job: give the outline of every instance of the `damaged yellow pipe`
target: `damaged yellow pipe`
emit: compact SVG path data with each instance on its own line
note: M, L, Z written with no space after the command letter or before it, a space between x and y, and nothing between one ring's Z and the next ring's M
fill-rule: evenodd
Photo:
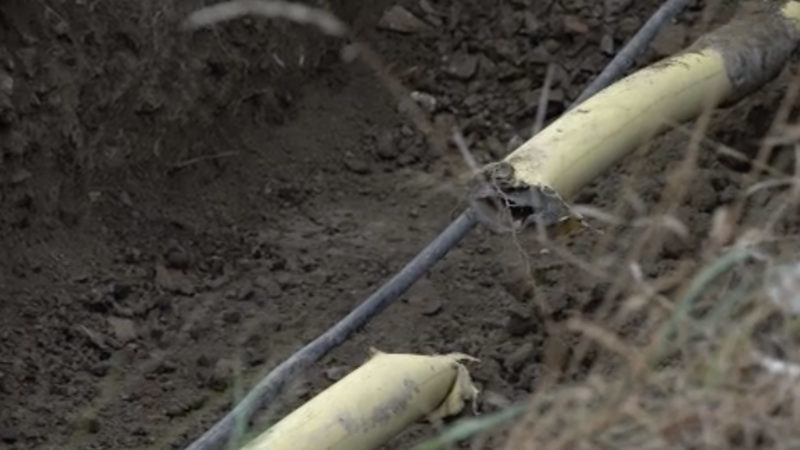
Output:
M610 86L571 110L519 147L502 161L488 165L477 176L470 196L474 206L487 212L487 201L501 201L512 210L516 209L515 220L529 220L534 216L548 226L570 215L561 199L568 198L627 153L673 125L698 116L706 108L733 103L757 89L778 75L788 60L800 37L800 1L765 1L759 8L702 37L686 50L638 71ZM498 222L496 207L492 207L489 221Z
M312 399L244 446L241 450L368 450L377 448L411 424L423 418L438 420L460 412L468 401L474 402L478 392L461 361L475 359L462 354L434 355L394 354L374 352L373 356L364 364Z

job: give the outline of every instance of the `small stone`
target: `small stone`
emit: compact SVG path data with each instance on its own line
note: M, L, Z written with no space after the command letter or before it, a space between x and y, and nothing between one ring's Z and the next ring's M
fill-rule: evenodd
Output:
M528 334L536 330L537 323L530 315L524 314L518 311L511 311L509 314L508 320L506 324L506 329L511 336L518 337Z
M309 398L312 391L312 386L310 382L304 382L298 383L294 386L293 385L289 393L292 398L301 399L305 399Z
M216 256L212 256L205 262L206 271L215 277L223 277L226 273L226 265L224 259L220 257Z
M164 105L160 95L152 89L144 89L139 92L139 98L134 108L135 111L140 114L151 114L158 111Z
M377 138L376 149L378 156L387 160L392 160L398 157L399 153L397 144L393 132L386 130L381 133Z
M235 267L244 271L249 271L257 268L260 264L260 262L256 260L251 258L244 257L242 258L238 258L235 262Z
M493 47L497 54L503 57L508 60L513 61L517 61L520 56L520 50L515 40L509 39L495 39L493 42ZM514 69L508 68L512 71Z
M356 174L363 175L370 173L370 168L364 160L350 156L344 158L344 164L347 169Z
M768 297L774 304L789 313L795 316L800 315L800 279L800 264L795 262L791 263L786 263L769 269L765 275L765 284Z
M266 361L266 357L263 352L252 349L247 349L245 353L245 358L244 358L246 362L249 366L254 367L262 364Z
M494 158L499 158L505 155L506 150L501 141L493 134L492 134L484 141L483 145L490 153Z
M554 88L556 89L551 89L548 93L547 97L547 101L553 103L557 103L561 104L565 102L566 96L563 90L559 88Z
M678 259L689 250L689 246L685 239L676 236L672 236L664 241L662 250L661 255L666 259Z
M89 413L79 419L77 426L77 428L82 429L91 434L97 434L100 430L100 423L96 416L91 413Z
M622 12L628 8L632 4L633 0L605 0L605 5L607 14L614 15Z
M506 369L512 372L517 372L524 366L526 362L530 360L534 353L534 346L532 342L524 342L518 349L506 356L504 363Z
M339 381L341 379L348 373L348 368L345 366L337 366L326 369L324 372L325 377L330 381L333 382Z
M190 257L186 251L178 247L174 247L169 249L165 257L167 267L180 270L185 270L189 268L191 261Z
M263 290L266 297L271 298L275 298L279 297L282 293L281 287L276 280L270 277L261 275L263 276L256 277L255 284Z
M187 295L192 295L195 291L195 283L190 277L178 271L167 269L164 265L158 264L155 269L156 273L155 282L157 286L169 292Z
M511 401L506 397L496 392L492 391L486 391L481 395L482 403L487 406L488 406L490 410L497 410L502 409L511 405Z
M545 370L551 373L561 373L563 366L568 360L571 349L570 344L560 337L555 336L545 340L541 351L542 355L541 359Z
M124 250L123 258L123 262L127 264L134 264L140 262L142 259L142 253L140 249L134 248L128 248Z
M7 96L3 94L0 94L0 126L8 126L13 124L16 120L16 113L14 108ZM4 145L0 148L7 148L12 146ZM7 137L3 139L8 139Z
M734 235L734 227L731 210L727 207L723 206L716 209L712 215L711 226L709 232L709 239L718 246L721 247L729 245Z
M710 213L721 203L717 191L714 190L710 183L697 180L694 184L690 201L692 206L696 208L698 211Z
M0 69L0 92L9 96L11 95L14 89L14 81L13 77L6 72Z
M171 419L173 418L184 417L191 412L200 408L206 403L207 399L205 395L190 397L188 400L172 399L163 411L163 414L167 417Z
M443 309L443 305L441 301L437 299L433 299L428 301L423 310L422 314L426 316L433 316L438 314Z
M7 72L14 72L16 68L15 62L11 54L5 49L0 49L0 67L4 68Z
M563 18L563 26L565 31L570 34L580 35L587 34L590 30L587 24L582 21L580 17L573 15L564 15Z
M429 0L420 0L419 3L420 7L426 14L434 16L440 16L444 14L441 12L431 4Z
M222 316L223 321L229 324L238 324L241 320L241 312L234 310L229 310L224 312Z
M133 290L132 286L128 284L122 283L114 283L111 288L111 292L114 299L119 301L123 300L128 297Z
M53 31L60 37L66 37L69 31L69 26L67 22L62 20L56 20L52 27Z
M467 80L473 77L477 70L478 64L478 57L464 53L459 53L446 61L447 64L445 70L449 74L461 80Z
M24 76L28 78L32 78L36 73L37 64L36 63L37 49L29 47L22 49L17 52L17 56L21 63L20 71Z
M524 33L532 37L537 38L543 36L546 30L545 27L545 23L540 20L539 19L536 14L531 11L526 10L524 14Z
M249 300L253 298L256 292L253 285L250 281L245 280L236 290L235 297L237 300L244 301Z
M552 61L553 58L551 52L547 49L545 45L541 44L533 48L526 56L529 61L536 64L547 64Z
M132 320L124 318L111 316L107 318L107 320L117 341L123 344L127 343L136 339L137 334L134 322Z
M24 45L30 46L38 43L39 42L39 38L27 33L21 33L21 40Z
M111 348L106 341L106 337L102 334L90 329L82 325L77 328L87 337L87 338L94 346L101 350L106 352L110 352Z
M465 107L471 108L476 106L480 104L483 98L481 95L476 93L477 94L471 94L464 99L463 103Z
M509 6L500 8L499 21L499 27L503 36L509 37L516 33L520 28L522 24L522 17Z
M615 48L613 36L609 34L604 34L600 41L600 48L603 53L609 56L613 55L615 51Z
M669 24L661 28L651 44L651 48L653 49L657 56L662 57L671 55L683 49L688 36L688 32L687 27L681 24Z
M542 43L542 47L550 54L555 54L559 52L562 46L562 43L556 39L551 38L546 40Z
M22 183L32 177L32 173L24 168L18 168L17 170L13 171L9 178L10 183L13 185Z
M212 373L207 382L207 386L214 391L221 392L227 388L234 373L235 363L229 359L220 359L215 365Z
M177 369L177 364L167 359L163 359L158 363L154 369L154 373L161 374L167 374L175 372Z
M290 288L296 286L297 284L292 274L284 271L280 271L275 273L275 280L282 289Z
M413 33L431 29L429 25L402 6L398 5L394 5L384 13L378 23L378 27L381 29L403 33Z
M3 431L1 437L2 441L7 444L12 444L16 443L19 439L19 432L14 429L7 429Z
M413 91L410 95L413 100L417 103L424 109L430 113L434 112L436 110L437 102L435 97L430 94L423 92L417 91Z
M196 363L198 367L210 367L211 365L211 361L210 357L204 354L202 355L201 355L197 358Z
M506 145L507 150L509 151L514 150L523 144L525 141L520 135L516 134L513 134L509 139Z
M349 44L342 47L340 51L340 57L343 62L347 63L351 63L355 61L359 56L361 54L361 50L358 44Z
M481 75L481 78L493 78L496 76L498 65L493 62L490 58L485 55L481 54L478 59L479 74ZM443 96L443 102L446 104L450 104L453 99L446 96Z
M89 372L93 375L97 377L101 377L106 376L110 368L110 363L107 361L102 361L93 365L89 368Z
M130 195L127 191L122 191L119 195L119 199L122 204L129 207L133 207L133 201Z
M618 35L622 40L626 40L639 30L641 26L641 21L637 17L633 16L626 16L619 21L617 28Z

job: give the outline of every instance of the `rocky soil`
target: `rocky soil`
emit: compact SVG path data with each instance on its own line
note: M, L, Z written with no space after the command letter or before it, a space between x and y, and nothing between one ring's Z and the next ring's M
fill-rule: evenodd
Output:
M6 449L182 448L229 409L243 389L344 314L417 251L462 209L467 169L453 146L431 144L376 73L346 57L347 42L297 24L250 18L191 33L181 32L180 21L205 2L197 0L30 1L8 0L0 4L0 400L0 441ZM334 1L318 3L342 16L379 53L395 80L407 88L439 133L458 125L478 163L493 161L530 136L546 68L552 63L554 79L547 106L547 119L555 118L656 8L659 1L507 0ZM290 409L362 362L371 347L398 352L465 352L482 360L470 368L483 393L479 411L496 410L535 391L543 374L559 372L570 351L571 335L560 328L575 313L592 313L609 288L555 251L544 251L532 236L497 236L480 228L401 300L288 389L283 401L258 418L260 424ZM685 149L686 135L676 131L655 142L586 190L575 200L635 217L658 200L667 172ZM650 276L674 267L708 234L712 211L734 197L744 165L710 150L701 154L701 170L682 213L691 238L669 241L644 268ZM716 116L710 137L747 153L754 151L786 89L786 75L757 96ZM730 11L714 2L695 1L656 41L641 63L675 52ZM558 244L581 260L591 262L621 254L629 242L608 243L597 233L581 232ZM434 431L420 424L396 439L388 448L404 448Z

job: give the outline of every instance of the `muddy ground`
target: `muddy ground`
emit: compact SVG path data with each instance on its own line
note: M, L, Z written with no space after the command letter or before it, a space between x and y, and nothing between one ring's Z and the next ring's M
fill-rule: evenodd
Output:
M205 2L5 0L0 6L0 440L9 449L182 448L227 411L237 394L348 311L427 242L462 209L466 168L453 147L434 148L371 69L342 57L347 42L295 24L257 19L241 20L192 34L180 31L180 20ZM492 162L529 135L547 63L556 64L547 117L555 118L660 2L656 1L512 0L338 2L320 2L344 18L383 58L396 80L422 95L421 107L439 127L460 126L478 162ZM554 252L544 252L531 236L497 236L480 228L392 307L289 388L281 403L258 418L260 424L290 409L364 360L371 347L394 352L464 352L482 359L470 369L482 392L479 411L492 411L535 391L543 374L559 372L572 343L559 324L575 313L591 313L607 293L607 286ZM674 131L613 170L609 177L584 190L576 201L634 216L653 206L687 139ZM681 212L693 237L669 240L643 268L649 276L673 268L707 235L712 211L732 199L745 166L710 150L701 154L701 171ZM771 122L790 75L786 74L752 99L716 115L709 137L748 153ZM713 23L728 17L731 7L698 0L663 32L640 63L645 64L682 47ZM593 262L621 254L629 244L624 238L607 243L598 233L583 231L559 243L582 261ZM404 448L434 431L418 425L396 439L388 448Z

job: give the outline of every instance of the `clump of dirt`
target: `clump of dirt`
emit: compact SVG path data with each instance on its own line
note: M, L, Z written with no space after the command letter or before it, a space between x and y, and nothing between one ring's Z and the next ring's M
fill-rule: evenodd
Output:
M178 448L187 444L229 409L237 395L263 373L338 319L411 256L462 208L464 169L456 153L436 152L373 71L342 58L347 42L292 23L250 17L192 33L180 32L180 21L202 1L29 2L14 0L0 4L0 249L0 404L0 439L7 448ZM322 2L356 28L439 127L460 126L478 163L494 161L530 135L546 65L554 64L554 80L547 106L547 119L556 117L661 2L503 1L489 7L482 1L339 2ZM513 239L479 230L388 311L292 385L284 400L259 419L261 424L291 408L360 363L374 346L385 351L462 352L481 358L472 373L484 393L480 411L493 411L529 394L547 374L561 373L574 338L559 325L576 312L591 313L613 289L579 273L579 268L526 235ZM577 200L632 216L656 202L665 182L664 173L685 147L686 137L675 132L582 192ZM683 217L689 226L688 240L666 242L644 270L653 275L676 266L707 232L713 209L732 200L742 168L710 151L702 154L700 173ZM755 137L785 85L779 82L716 122L714 136L734 146ZM661 35L642 64L681 48L707 26L702 2L697 2ZM587 260L606 256L602 238L587 231L564 242L566 250ZM422 425L405 433L391 445L397 449L432 433Z

